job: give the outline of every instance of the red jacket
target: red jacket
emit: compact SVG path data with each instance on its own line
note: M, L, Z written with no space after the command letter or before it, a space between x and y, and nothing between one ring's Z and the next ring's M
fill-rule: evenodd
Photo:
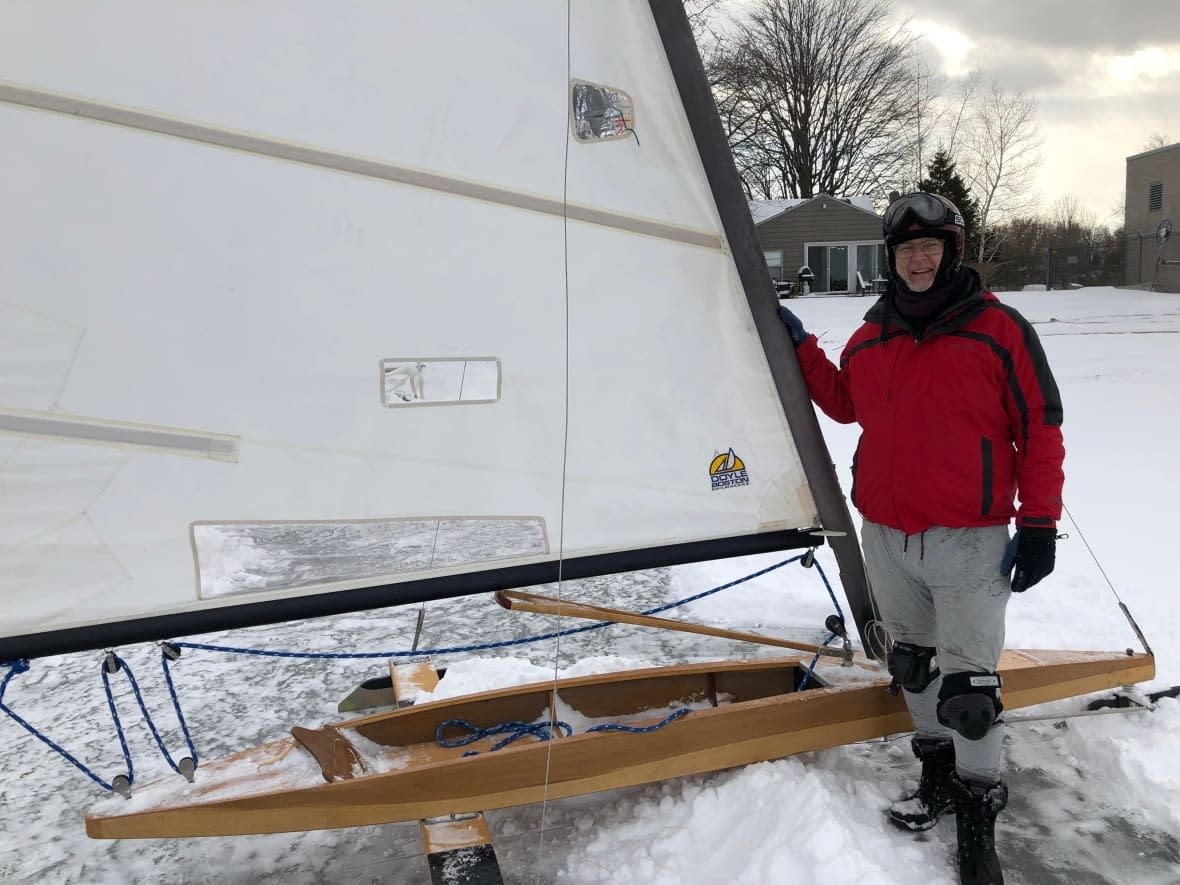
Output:
M1015 515L1018 525L1054 527L1061 514L1063 476L1062 407L1056 385L1033 327L1013 308L1005 306L990 292L982 292L977 283L930 322L925 334L917 337L885 296L871 309L844 349L837 370L811 335L796 351L814 402L837 423L859 423L863 430L853 460L852 501L867 519L914 535L936 525L951 528L1005 524ZM1018 489L1021 503L1018 512L1014 501Z

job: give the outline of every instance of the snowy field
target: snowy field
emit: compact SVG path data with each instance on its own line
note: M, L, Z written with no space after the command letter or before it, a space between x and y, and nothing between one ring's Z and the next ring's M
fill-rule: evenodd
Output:
M1180 425L1180 296L1104 289L1001 295L1035 323L1056 374L1065 406L1066 507L1056 573L1009 605L1008 646L1032 648L1139 648L1113 591L1129 606L1157 656L1156 690L1180 683L1180 606L1176 602L1174 513L1180 490L1176 451ZM906 735L708 775L487 814L508 883L659 883L663 885L824 882L830 884L953 883L954 818L918 838L885 828L882 812L916 777ZM1080 698L1031 711L1046 718L1010 724L1004 751L1013 801L1000 820L999 849L1010 883L1174 885L1180 881L1180 702L1165 699L1154 712L1062 719L1085 706ZM82 814L104 791L8 719L0 719L0 881L40 883L411 883L426 878L417 824L255 837L103 842L86 839ZM359 681L382 673L380 661L307 661L188 650L171 669L199 754L207 760L283 734L293 724L312 726L339 718L334 707ZM617 626L554 641L441 657L453 691L535 679L559 668L589 670L773 652L717 640ZM109 780L124 770L100 677L101 656L94 653L39 660L11 680L3 701ZM832 605L816 574L792 565L673 612L672 616L816 641ZM202 637L197 641L301 651L375 651L408 649L417 609L369 613ZM740 577L785 557L762 556L566 584L559 592L581 599L639 610L688 596ZM485 596L428 604L421 647L462 646L547 632L556 626L552 618L503 612ZM819 297L789 302L834 358L870 303L867 298ZM121 649L174 756L184 750L154 647ZM113 683L141 783L167 772L121 675ZM844 484L857 432L821 419ZM833 577L837 570L825 548L819 561Z

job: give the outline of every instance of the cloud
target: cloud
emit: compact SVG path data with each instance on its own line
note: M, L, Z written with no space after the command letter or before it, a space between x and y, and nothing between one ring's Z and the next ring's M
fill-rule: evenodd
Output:
M1159 43L1162 38L1176 42L1180 37L1180 11L1175 0L1135 0L1131 2L1111 2L1107 0L960 0L956 3L926 4L903 0L897 4L900 11L969 34L976 39L995 37L1007 42L1016 42L1045 47L1064 47L1074 50L1102 50L1122 53Z
M1133 3L1116 3L1103 0L965 0L956 4L918 5L910 0L898 0L898 12L911 16L911 27L921 38L920 46L931 67L948 78L945 96L953 96L957 79L978 68L988 83L994 78L1004 89L1021 91L1038 102L1037 125L1044 139L1041 153L1044 159L1036 181L1043 210L1064 194L1074 194L1101 219L1122 224L1112 212L1125 183L1125 157L1144 151L1148 138L1155 133L1167 134L1169 142L1180 142L1180 3L1175 0L1137 0Z
M1169 49L1149 46L1129 54L1100 56L1106 75L1098 80L1110 90L1107 94L1122 94L1128 92L1157 92L1175 95L1180 93L1180 46Z

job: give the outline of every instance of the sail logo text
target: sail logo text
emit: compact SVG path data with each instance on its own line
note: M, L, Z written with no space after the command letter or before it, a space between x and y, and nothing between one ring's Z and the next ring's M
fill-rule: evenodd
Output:
M727 452L714 456L709 468L713 491L749 485L749 478L743 461L735 453L731 447Z

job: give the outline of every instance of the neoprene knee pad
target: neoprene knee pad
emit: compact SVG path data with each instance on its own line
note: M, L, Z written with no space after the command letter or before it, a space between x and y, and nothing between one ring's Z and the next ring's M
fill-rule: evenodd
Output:
M1000 699L1001 678L995 672L958 672L945 675L939 694L937 716L940 723L954 730L969 740L981 740L995 723L1003 709Z

